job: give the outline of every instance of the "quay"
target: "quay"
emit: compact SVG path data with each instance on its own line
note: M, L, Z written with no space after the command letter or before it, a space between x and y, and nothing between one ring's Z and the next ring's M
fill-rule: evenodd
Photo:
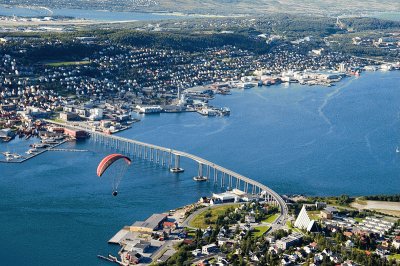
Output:
M52 146L43 149L35 153L28 156L21 158L23 159L17 160L0 160L0 163L22 163L27 161L35 157L48 151L52 151L55 148L63 144L69 140L64 140L56 144L52 144Z
M258 195L264 199L268 203L279 207L281 213L277 220L277 224L285 224L288 216L288 208L285 202L280 195L268 187L256 181L214 163L195 155L185 152L142 142L135 140L113 135L104 134L104 133L50 120L44 120L48 123L56 125L60 127L76 130L81 130L86 132L94 142L99 143L107 147L113 148L126 155L150 161L163 167L167 166L170 171L175 172L174 169L179 169L179 172L183 172L184 169L180 167L180 161L182 157L192 160L198 164L198 173L196 178L205 179L209 182L213 182L215 186L220 185L222 189L227 187L230 189L235 188L251 194Z
M55 151L70 152L87 152L90 150L75 149L58 149L50 148L49 151Z

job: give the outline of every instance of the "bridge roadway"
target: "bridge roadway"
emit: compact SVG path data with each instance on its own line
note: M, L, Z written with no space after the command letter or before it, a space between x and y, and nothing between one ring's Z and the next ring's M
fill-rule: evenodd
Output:
M236 178L236 187L241 186L240 182L244 182L244 191L247 192L249 183L253 189L253 194L258 191L261 192L256 194L264 194L265 199L271 200L279 206L281 211L281 216L274 222L278 225L285 225L288 214L288 209L286 204L280 195L268 187L258 182L240 174L197 156L189 153L156 145L151 144L114 135L110 135L75 125L61 123L50 120L46 120L46 122L71 129L84 131L88 133L96 140L101 141L105 139L112 140L116 148L125 148L117 143L127 143L136 145L140 147L144 147L150 150L162 152L169 155L170 165L172 160L171 154L175 155L175 168L179 168L179 161L180 157L184 157L190 159L199 163L199 176L202 176L203 166L207 166L208 177L210 177L210 168L214 168L214 182L218 180L218 171L223 174L221 182L221 186L224 186L225 175L228 175L229 184L233 186L232 178ZM217 176L217 180L215 180L215 176ZM146 155L144 157L146 160Z

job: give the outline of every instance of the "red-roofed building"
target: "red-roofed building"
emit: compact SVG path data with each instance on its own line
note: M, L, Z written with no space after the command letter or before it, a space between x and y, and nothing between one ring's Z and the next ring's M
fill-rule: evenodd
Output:
M165 228L169 228L174 229L177 227L177 224L174 222L166 221L163 223L163 227Z

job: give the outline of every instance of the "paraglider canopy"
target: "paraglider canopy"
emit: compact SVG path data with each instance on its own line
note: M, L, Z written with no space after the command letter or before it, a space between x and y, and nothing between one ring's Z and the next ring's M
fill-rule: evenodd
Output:
M118 186L128 167L131 163L131 159L128 157L121 154L111 154L102 159L97 168L97 176L104 178L110 178L112 181L112 186L113 190L112 195L116 197L118 193L117 190Z
M127 162L128 166L131 162L130 158L121 154L111 154L107 156L99 163L97 170L97 174L100 178L106 170L115 162L118 160L123 159Z

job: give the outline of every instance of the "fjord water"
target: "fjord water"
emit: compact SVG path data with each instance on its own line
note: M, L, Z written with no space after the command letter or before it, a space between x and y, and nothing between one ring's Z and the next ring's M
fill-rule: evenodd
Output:
M63 17L69 17L77 19L111 22L120 21L150 21L157 20L176 19L187 18L187 15L179 15L171 13L156 13L134 12L124 12L101 10L72 9L67 8L55 9L51 9L46 8L34 7L10 7L6 8L0 4L0 15L5 16L32 17L46 16Z
M361 78L349 78L333 87L311 87L294 84L234 91L228 96L218 96L211 104L218 106L227 106L231 108L231 117L206 118L194 113L150 115L142 117L142 121L119 135L193 153L264 183L280 193L301 193L316 195L399 193L400 183L400 155L395 152L396 146L400 144L400 72L362 73ZM104 263L96 258L97 254L116 253L118 248L107 245L106 241L123 226L145 218L152 213L164 211L195 201L202 195L210 195L214 188L211 183L195 183L191 178L195 175L196 166L189 161L183 161L185 173L178 175L171 174L167 170L136 159L121 184L118 197L112 197L110 181L98 179L95 174L96 166L103 156L114 151L94 144L90 141L64 144L65 148L89 149L88 153L48 152L22 164L0 164L0 265L98 265ZM16 140L8 144L0 144L0 150L23 153L28 143L23 140Z

